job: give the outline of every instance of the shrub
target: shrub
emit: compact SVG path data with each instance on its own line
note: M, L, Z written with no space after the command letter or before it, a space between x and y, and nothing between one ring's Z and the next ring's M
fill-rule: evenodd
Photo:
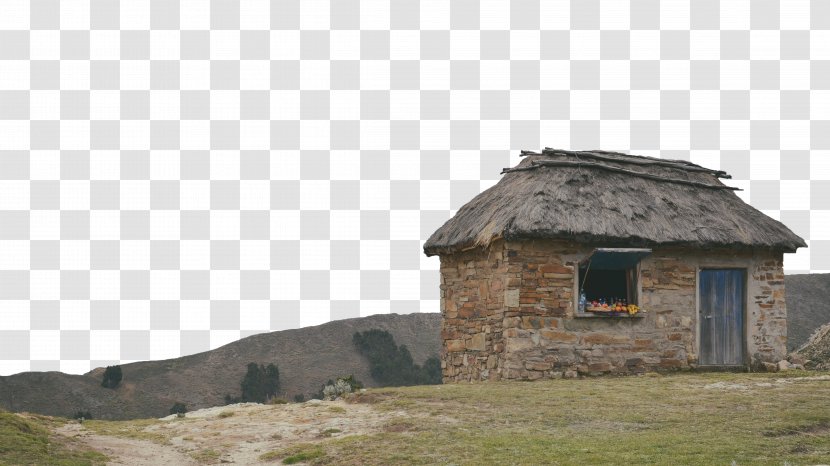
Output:
M338 393L337 388L333 385L326 385L323 389L323 399L330 400L336 399L342 392Z
M336 380L346 382L350 387L352 392L364 388L364 385L359 380L355 379L353 374L351 374L347 377L340 377Z
M120 365L116 365L114 366L107 366L105 369L101 386L113 389L117 387L122 379L122 370Z
M300 403L301 403L305 401L305 395L303 394L295 394L293 398L295 402Z
M373 379L381 386L399 386L433 384L441 384L440 362L437 357L428 358L423 367L414 363L410 353L405 345L398 346L395 342L393 336L387 331L375 329L362 332L356 332L353 336L353 342L359 352L367 358L370 364L370 373Z
M338 377L335 381L329 380L322 386L319 392L312 397L313 398L327 400L333 400L340 397L345 394L353 392L359 389L363 388L363 384L359 381L355 379L353 375L349 375L348 377Z
M182 415L187 412L187 409L185 404L180 402L176 402L171 408L170 410L170 414L180 414Z

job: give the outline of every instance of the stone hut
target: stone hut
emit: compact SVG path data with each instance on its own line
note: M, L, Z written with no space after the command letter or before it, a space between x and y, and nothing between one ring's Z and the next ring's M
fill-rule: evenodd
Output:
M503 170L503 179L465 204L425 242L424 253L440 256L442 332L442 366L444 382L571 377L581 374L626 373L706 367L768 368L786 355L786 312L782 255L807 244L784 225L746 204L718 178L730 178L727 173L680 160L670 160L603 151L582 152L546 149L540 153L522 151L524 158L516 167ZM617 302L625 304L625 312L610 312L600 304L605 300L614 310ZM580 293L584 292L588 304L580 306Z

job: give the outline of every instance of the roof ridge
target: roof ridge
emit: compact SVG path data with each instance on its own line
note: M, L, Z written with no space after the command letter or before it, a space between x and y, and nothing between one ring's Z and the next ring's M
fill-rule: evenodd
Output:
M637 165L649 165L662 166L692 172L708 173L720 178L731 179L731 175L722 170L715 170L707 168L685 160L668 159L664 159L646 156L627 154L619 152L599 150L585 151L575 151L560 149L554 149L547 147L540 153L522 150L520 156L537 155L541 156L548 155L564 155L578 157L585 157L612 162L626 163ZM609 157L605 155L619 155L627 158L621 158Z
M580 167L597 168L643 178L664 182L668 182L712 189L724 189L736 191L742 190L741 188L720 184L711 184L697 181L674 178L667 178L652 174L625 169L596 162L553 160L533 160L529 166L521 167L507 168L503 169L502 174L520 171L527 171L535 169L539 167L562 166L567 167Z
M701 167L701 166L690 161L679 159L665 159L658 157L648 156L615 151L610 151L599 149L580 151L545 147L543 152L558 152L568 154L581 154L586 153L607 154L620 155L631 158L642 159L657 161L671 162L673 163L696 167Z

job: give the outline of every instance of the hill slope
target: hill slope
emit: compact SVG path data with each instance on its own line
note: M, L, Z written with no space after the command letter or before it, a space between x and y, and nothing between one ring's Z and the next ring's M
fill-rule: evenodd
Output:
M418 313L406 315L388 314L335 321L318 326L254 335L210 351L168 360L140 362L122 365L123 377L120 388L113 390L100 387L102 368L83 375L73 375L56 372L28 372L0 378L0 407L14 411L26 411L57 416L70 416L78 410L89 410L96 419L128 419L165 416L175 401L183 401L191 410L223 404L224 394L238 395L240 382L249 362L274 363L279 366L282 391L289 397L316 392L326 380L342 375L352 374L368 386L373 386L367 362L355 349L352 343L352 334L374 328L390 331L398 345L407 345L415 362L421 365L428 357L438 355L440 348L440 315L436 313Z
M10 413L0 410L0 465L60 465L64 466L75 465L103 465L109 458L76 439L68 438L64 435L56 435L55 429L61 427L66 420L54 419L37 415L21 415Z
M830 274L804 274L800 275L785 275L786 300L788 315L788 349L792 351L803 345L814 331L823 324L830 322Z

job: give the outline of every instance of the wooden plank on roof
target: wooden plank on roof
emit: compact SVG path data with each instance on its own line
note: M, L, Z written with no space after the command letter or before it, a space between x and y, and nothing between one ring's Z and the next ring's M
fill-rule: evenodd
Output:
M627 158L622 158L603 155L604 153L584 151L577 152L552 149L551 150L545 149L542 154L567 155L589 158L597 160L645 166L656 166L667 167L692 172L708 173L720 178L731 179L731 176L724 171L711 169L694 165L681 164L682 161L653 159L648 159L622 154Z
M611 166L600 163L576 161L544 160L534 160L530 166L524 167L506 168L500 173L502 174L535 169L539 167L554 167L558 166L567 167L575 167L596 168L600 169L658 181L675 183L710 189L721 189L739 191L743 189L735 187L719 184L712 184L695 181L672 178L667 178L651 174Z

